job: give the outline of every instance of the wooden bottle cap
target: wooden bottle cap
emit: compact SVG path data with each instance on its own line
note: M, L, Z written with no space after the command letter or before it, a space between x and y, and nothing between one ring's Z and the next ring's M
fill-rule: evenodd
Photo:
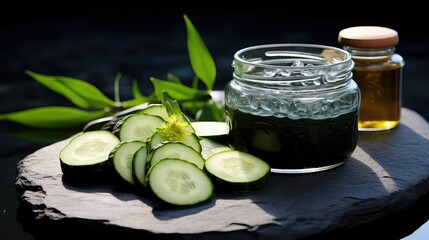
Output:
M357 26L344 29L339 32L338 38L338 42L344 46L348 46L360 48L389 48L394 46L398 44L399 40L398 33L394 30L389 28L377 26Z

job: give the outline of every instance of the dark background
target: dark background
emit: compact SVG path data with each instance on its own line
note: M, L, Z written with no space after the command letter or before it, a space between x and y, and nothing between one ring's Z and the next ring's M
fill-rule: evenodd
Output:
M344 28L357 25L380 25L398 30L400 41L395 51L405 59L403 78L403 107L410 108L429 121L429 59L429 32L420 26L425 22L424 8L417 5L403 6L396 6L390 10L384 6L378 8L362 2L356 5L334 7L327 3L318 5L311 3L295 4L287 3L283 6L266 2L263 6L239 3L239 7L223 6L173 6L165 3L163 7L139 7L120 2L115 5L79 5L68 2L43 6L18 2L15 6L1 8L0 22L0 114L35 107L53 105L72 105L69 101L45 88L24 73L26 69L45 74L67 76L87 81L98 87L108 96L113 98L113 79L118 72L122 72L121 95L123 100L131 98L131 79L138 79L141 92L148 94L153 90L148 77L165 78L170 71L189 85L194 76L188 59L186 43L186 30L182 14L187 14L203 38L217 65L217 76L215 89L222 90L233 74L231 65L234 53L244 47L269 43L312 43L341 47L337 42L338 32ZM78 130L74 129L61 131L38 131L7 122L0 122L0 180L0 239L31 239L19 222L17 194L14 185L16 174L16 162L42 147L65 138ZM399 236L403 237L411 233L429 218L424 204L412 222L408 220Z
M113 78L118 71L123 73L122 89L123 99L130 97L130 79L138 79L142 92L151 93L150 76L164 78L168 72L178 75L184 82L190 82L194 76L187 57L186 39L186 31L182 15L186 13L199 31L217 64L218 73L216 88L221 90L225 83L230 80L232 72L231 62L236 51L247 46L269 43L295 42L323 44L340 47L337 41L337 33L344 28L357 25L377 25L390 27L398 31L401 40L396 51L405 58L403 93L403 106L412 108L427 118L428 114L426 92L429 85L426 71L429 36L429 32L420 27L424 22L424 15L418 10L422 8L416 5L409 12L404 9L394 11L361 5L334 10L328 5L291 6L278 7L270 6L214 7L176 6L162 7L106 6L91 6L85 7L71 4L47 8L28 6L23 4L22 8L16 7L12 9L15 14L3 16L0 43L1 77L0 82L8 82L8 89L0 89L2 95L9 94L22 96L15 106L1 104L3 112L47 104L40 102L57 96L44 89L23 73L27 69L46 74L69 76L88 81L102 89L109 96L113 96ZM53 103L70 104L65 100L59 97ZM31 106L25 100L32 97ZM21 88L22 84L29 88ZM3 12L8 13L7 7Z

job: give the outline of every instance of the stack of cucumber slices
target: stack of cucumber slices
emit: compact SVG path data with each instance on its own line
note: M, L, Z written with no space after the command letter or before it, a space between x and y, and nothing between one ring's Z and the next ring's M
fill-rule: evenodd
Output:
M163 102L158 104L150 104L138 111L121 118L114 124L113 128L87 131L72 137L68 143L60 152L59 156L61 167L64 176L70 179L89 178L93 176L100 176L109 171L117 175L121 181L127 184L149 190L158 198L164 202L172 205L185 206L194 205L208 201L213 195L215 188L220 191L229 190L248 190L258 188L268 181L270 173L270 167L266 162L250 154L232 149L227 146L212 139L228 133L226 123L214 122L191 122L181 111L177 102L163 92Z

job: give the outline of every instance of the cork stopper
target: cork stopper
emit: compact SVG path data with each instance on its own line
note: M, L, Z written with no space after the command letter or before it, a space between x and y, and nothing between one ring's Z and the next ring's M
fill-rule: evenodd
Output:
M389 28L377 26L357 26L344 29L339 32L338 41L341 45L360 48L389 48L394 46L398 44L399 40L398 33L394 30Z

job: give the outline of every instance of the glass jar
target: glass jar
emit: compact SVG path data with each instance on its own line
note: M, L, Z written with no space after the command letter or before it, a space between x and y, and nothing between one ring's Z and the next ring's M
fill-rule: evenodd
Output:
M400 123L401 106L402 76L402 71L404 64L404 60L399 54L395 53L395 47L399 41L398 33L394 30L389 28L374 26L358 26L348 28L341 30L338 36L339 43L342 44L344 49L351 53L355 65L353 71L353 78L357 83L361 91L361 105L358 126L360 131L375 131L392 129Z
M232 148L248 152L261 158L270 164L272 173L306 173L317 172L334 168L344 163L353 152L357 144L358 134L357 122L360 103L360 92L358 86L352 78L352 69L354 65L350 53L344 50L328 46L308 44L273 44L249 47L235 52L233 64L234 69L233 78L227 85L225 89L225 105L227 122L230 128L229 143Z

